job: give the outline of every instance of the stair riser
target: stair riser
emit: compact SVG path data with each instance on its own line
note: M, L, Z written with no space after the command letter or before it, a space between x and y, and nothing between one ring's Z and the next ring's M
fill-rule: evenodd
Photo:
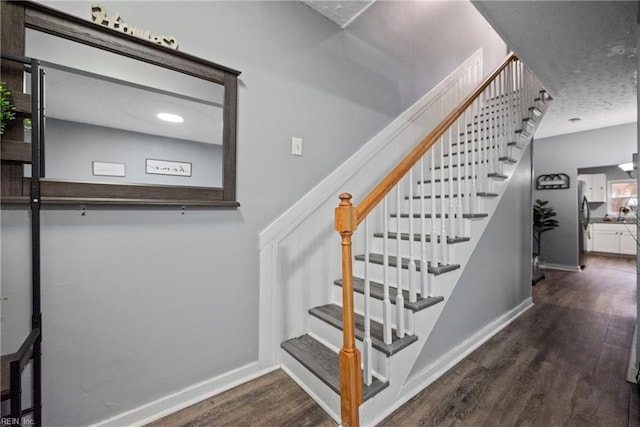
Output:
M495 158L509 155L512 147L508 146L507 142L512 141L514 137L513 135L508 138L500 138L497 145L495 138L491 137L491 147L487 149L484 138L481 139L482 145L473 147L473 154L471 151L472 148L469 142L465 145L465 141L454 141L450 151L447 143L445 145L445 153L441 163L440 154L440 148L437 149L437 153L434 162L436 167L445 166L450 166L449 159L451 159L451 166L462 164L463 166L467 164L469 165L473 162L480 163L492 156ZM462 157L460 157L458 150L462 150ZM430 159L428 157L427 166L430 166ZM462 147L458 146L462 143Z
M490 178L483 179L479 178L476 178L475 183L476 187L476 191L496 192L497 186L501 181ZM431 196L433 188L431 182L419 183L414 186L413 196L417 197L422 195L422 188L424 185L425 196ZM473 184L473 179L465 180L467 179L461 181L462 193L464 195L471 193ZM455 176L452 185L454 194L459 194L457 175ZM442 194L441 186L441 182L436 182L435 194L438 196ZM449 194L449 181L447 176L444 183L445 191L444 189L445 194ZM430 200L425 200L425 208L429 207L430 204ZM491 191L481 188L484 186L491 189ZM420 199L415 199L419 204Z
M445 197L444 204L444 212L447 213L452 212L457 215L459 206L462 208L462 214L469 212L469 201L467 201L465 197L452 197L454 198ZM416 214L420 213L422 208L422 201L419 199L412 199L413 213ZM432 198L424 199L424 208L426 213L432 213ZM410 201L405 199L401 205L401 213L409 214L410 205ZM442 213L442 198L437 197L435 201L436 207L436 213ZM478 198L477 204L480 204L482 198Z
M368 271L370 280L380 283L384 283L384 271L382 265L378 264L369 263ZM364 278L364 261L354 261L353 266L353 275L359 277ZM389 267L388 273L389 279L389 285L392 286L397 287L397 269L394 267ZM401 282L405 290L408 285L408 273L407 269L402 269L401 274ZM417 277L416 281L420 279ZM415 275L419 276L419 273Z
M456 215L458 205L456 197L454 198L455 204L451 206L449 198L445 198L444 203L444 210L443 207L442 198L436 198L435 209L436 214L440 214L443 212L446 214L452 212ZM421 201L417 199L412 200L414 216L421 212ZM401 214L409 214L409 201L407 199L401 203ZM432 206L431 199L425 201L424 205L426 214L432 214ZM476 204L480 212L482 211L483 203L481 197L477 197ZM464 198L461 199L463 210L463 214L468 213L468 207L464 202ZM478 190L481 191L494 192L494 185L490 188ZM395 221L395 217L391 217L389 221ZM395 205L393 209L395 213Z
M331 325L316 317L311 315L309 321L309 333L319 338L319 339L328 343L335 348L341 348L343 344L343 331ZM388 360L386 354L383 353L376 349L372 349L372 368L375 375L380 378L387 378L388 372ZM362 355L363 348L361 340L356 339L356 347L360 350Z
M481 178L492 172L499 173L501 172L498 166L502 162L498 162L495 158L491 160L484 159L480 162L477 163L475 168L477 176ZM458 166L456 165L449 169L448 164L442 169L436 169L436 180L439 180L444 177L447 181L451 178L458 178ZM466 171L466 167L463 166L460 170L460 176L465 176ZM471 172L471 165L469 165L469 169ZM470 171L468 175L472 175ZM425 178L430 179L430 176Z
M415 241L410 242L407 240L400 240L400 253L403 258L410 258L410 246L412 247L414 256L417 260L422 257L421 242ZM383 253L383 238L371 238L370 249L370 253ZM388 239L388 249L392 255L396 256L397 250L397 239ZM458 245L462 245L465 243L458 243L454 244L447 244L450 256L455 256L455 250ZM426 260L430 259L431 250L432 246L430 242L426 242L425 245ZM438 242L438 248L440 245Z
M471 176L471 165L475 163L477 168L479 164L485 163L489 163L488 157L485 157L484 151L479 158L476 153L475 161L472 163L470 156L468 161L465 158L463 154L463 161L459 163L459 157L456 155L451 156L451 166L456 167L461 166L461 170L463 171L462 176ZM493 150L488 154L494 156L493 159L494 163L499 157L507 156L506 150L501 150L498 152L494 152ZM444 163L447 170L449 166L449 157L445 157ZM454 178L458 177L454 174Z
M438 285L447 284L452 284L449 282L459 275L455 272L459 273L460 269L457 269L452 272L440 274L436 276L429 274L428 277L429 283L437 283ZM382 265L376 264L371 264L369 268L370 280L376 282L383 283L383 269ZM364 277L363 268L364 270L364 262L356 261L353 265L353 274L357 277ZM396 267L389 267L389 284L392 288L397 286L396 271ZM401 281L403 290L408 290L409 283L408 278L409 274L407 270L403 269L401 273ZM417 284L420 284L420 272L415 272L415 280ZM432 295L442 295L440 291L436 288L432 288Z
M460 142L463 148L459 148L458 145L453 145L452 148L453 154L452 159L452 163L458 163L459 155L458 150L462 149L463 153L462 154L463 163L470 163L472 159L471 149L475 150L473 157L476 161L487 158L485 138L481 138L481 148L477 142L472 147L470 137L467 142L463 138ZM501 140L502 147L499 150L499 156L514 156L518 150L516 147L508 145L507 143L515 140L515 135L512 135ZM493 140L491 140L491 147L489 150L489 154L494 154L495 147L494 146ZM445 163L448 164L447 158L445 156ZM469 153L465 155L465 150L469 151ZM477 140L477 136L474 136L474 140ZM444 150L447 154L448 149Z
M372 298L370 307L372 319L382 323L383 315L383 301L376 298ZM363 314L365 309L364 304L365 300L364 295L354 291L354 306L357 313ZM408 328L412 323L414 314L412 311L405 308L404 311L404 316L405 328ZM396 319L397 314L396 305L392 303L391 308L392 328L396 328L397 324Z
M460 180L460 186L456 176L452 183L453 192L457 194L461 193L464 194L471 192L472 180ZM414 186L413 195L415 197L422 196L423 186L424 188L424 196L431 196L434 192L432 183L419 183ZM435 194L438 196L442 194L441 182L435 182ZM449 184L448 179L444 183L444 194L449 194ZM425 199L425 206L428 206L429 201Z
M409 231L410 223L409 225L410 218L406 217L401 217L399 220L399 229L401 233L408 233ZM468 237L469 235L470 219L465 218L463 221L464 230L458 230L463 234L457 237ZM422 227L421 222L421 218L414 218L410 220L413 221L414 233L421 233ZM388 224L389 232L398 232L398 226L396 218L390 218ZM432 219L426 217L425 222L425 226L426 234L431 234L432 230ZM441 228L441 218L435 218L435 229L437 234L440 234ZM448 219L444 218L447 223L447 230L448 228Z
M384 283L384 267L380 264L369 263L368 271L370 280L380 283ZM392 266L388 267L388 282L390 286L397 287L398 280L397 279L397 268ZM354 261L353 266L353 272L354 276L362 278L364 277L364 261ZM400 282L404 290L407 290L409 285L409 273L407 268L402 268L400 276ZM420 283L420 272L416 271L414 280L418 283ZM438 277L449 275L451 273L442 273ZM450 258L449 263L453 263L453 258L451 255ZM428 276L432 277L434 276L430 275Z

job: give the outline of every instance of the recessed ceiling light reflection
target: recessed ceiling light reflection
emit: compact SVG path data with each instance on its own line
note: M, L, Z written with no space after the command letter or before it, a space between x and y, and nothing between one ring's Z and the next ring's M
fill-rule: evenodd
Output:
M161 120L172 123L181 123L185 120L180 116L175 114L169 113L159 113L158 112L157 117Z

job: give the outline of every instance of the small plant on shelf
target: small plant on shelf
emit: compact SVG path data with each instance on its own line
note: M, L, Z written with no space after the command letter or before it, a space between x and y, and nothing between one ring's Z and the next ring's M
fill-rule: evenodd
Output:
M16 108L11 101L10 97L11 93L9 90L7 90L5 82L0 82L0 135L4 133L6 124L15 118L15 112Z

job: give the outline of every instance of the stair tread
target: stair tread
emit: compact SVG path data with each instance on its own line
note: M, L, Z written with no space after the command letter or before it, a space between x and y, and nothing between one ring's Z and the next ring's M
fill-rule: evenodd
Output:
M430 184L433 182L429 179L425 179L427 180L417 182L418 185L423 184ZM467 181L472 179L474 177L469 176L464 178L464 176L459 179L462 180ZM443 180L439 178L438 177L434 182L439 183ZM455 176L451 179L454 181L458 181L458 177ZM444 177L444 182L449 182L449 181L448 177ZM477 176L476 179L478 179Z
M445 300L442 296L438 296L423 298L419 295L416 302L409 302L409 293L407 290L403 290L404 301L405 308L406 308L414 312L420 311L426 308L434 305ZM374 298L380 300L384 300L384 285L370 280L370 295ZM364 295L364 279L356 277L352 278L354 291ZM397 288L393 287L389 287L390 300L394 305L397 292ZM333 282L338 286L342 287L342 279L339 279Z
M402 338L397 338L395 329L392 330L392 343L387 345L383 340L383 324L372 319L370 326L372 347L390 356L396 353L419 339L414 335L406 335ZM309 310L310 314L341 330L343 326L342 315L342 307L335 304L326 304L326 305L315 307ZM355 334L357 339L363 340L364 336L364 317L358 313L354 313L355 323Z
M453 164L450 166L453 168L457 168L461 166L464 168L465 167L472 166L473 164L472 162L468 162L461 165L457 164ZM487 165L489 164L489 160L482 160L478 161L475 161L475 165L479 166L482 165ZM443 165L445 166L437 165L434 168L434 170L449 169L450 167L448 164Z
M496 197L499 195L496 193L482 192L478 192L475 194L479 197ZM458 194L448 195L448 193L445 197L445 198L454 197L458 197ZM419 200L423 197L419 196L413 196L414 201L415 200ZM430 195L425 195L424 198L426 199L430 199L433 197ZM460 197L464 197L466 196L463 192ZM436 198L441 198L441 195L436 195ZM405 196L405 200L408 200L408 196Z
M463 214L463 218L472 219L483 218L488 217L488 213L465 214L467 213ZM404 213L403 213L399 216L402 218L408 218L410 214ZM424 216L426 218L432 218L432 214L430 213L425 213ZM421 218L421 214L416 214L414 213L413 217L416 218ZM394 213L393 213L390 215L393 219L394 218L398 215ZM441 218L442 216L440 213L436 214L436 218ZM445 218L448 218L449 214L445 214Z
M460 136L470 135L475 133L479 133L482 131L483 134L490 129L498 129L493 127L483 127L479 129L476 129L464 131L459 133L459 137ZM517 129L512 132L518 133L522 129ZM523 122L530 120L529 118L525 118L524 120L523 118ZM500 128L500 126L497 127ZM493 137L490 138L493 139Z
M503 156L498 158L500 159L499 160L503 162L513 163L513 164L517 163L517 160L515 158L508 156Z
M442 157L447 158L450 156L458 156L462 155L463 156L468 155L474 153L482 153L486 151L486 147L481 147L479 148L475 148L474 150L468 149L466 149L461 153L457 151L453 151L452 153L444 153ZM496 145L491 145L493 146L487 147L490 149L496 149ZM452 149L455 145L457 144L452 144Z
M489 178L494 178L502 180L507 178L507 176L503 174L491 173L490 173L486 176ZM427 184L431 184L432 181L430 179L426 179L421 183ZM470 176L468 177L461 177L462 180L470 180L473 178ZM445 182L449 182L449 178L445 176L444 180ZM441 182L441 178L437 178L435 183L437 183ZM458 181L458 177L453 177L453 181ZM518 149L521 149L523 147L518 146ZM480 178L476 177L476 181ZM421 184L420 180L417 184ZM492 175L497 175L497 177L496 177Z
M508 178L508 176L504 174L496 173L490 173L487 175L491 178L499 179L504 180Z
M452 271L457 270L461 266L458 264L450 264L434 266L433 267L429 261L428 266L428 272L434 275L438 275ZM373 253L369 253L369 261L373 263L383 265L383 254ZM397 263L396 260L396 256L389 255L389 266L396 267ZM409 259L407 258L402 258L401 261L403 269L408 269ZM359 261L364 261L365 256L363 254L359 255L355 255L355 259ZM416 267L416 271L420 271L419 263Z
M467 237L447 237L447 244L453 244L457 243L466 242L471 239ZM397 239L397 233L393 232L388 232L387 234L389 239ZM400 237L402 241L403 240L409 240L409 233L401 233ZM421 241L421 235L418 233L414 233L413 240L416 241ZM374 237L378 238L382 238L384 235L384 233L380 232L378 233L374 233ZM430 234L425 234L425 241L430 243ZM440 237L438 234L438 242L440 241Z
M299 337L288 340L282 343L281 347L316 376L336 393L340 394L339 365L339 355L309 335L306 334ZM383 382L374 377L371 386L363 384L362 392L363 402L374 396L389 385L388 381Z

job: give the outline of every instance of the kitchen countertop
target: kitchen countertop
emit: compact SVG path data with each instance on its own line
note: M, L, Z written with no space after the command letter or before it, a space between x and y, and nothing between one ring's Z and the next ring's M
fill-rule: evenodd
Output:
M590 223L615 224L636 224L637 221L636 218L631 218L627 217L624 221L617 221L614 216L611 220L606 221L602 218L592 218L590 219Z

